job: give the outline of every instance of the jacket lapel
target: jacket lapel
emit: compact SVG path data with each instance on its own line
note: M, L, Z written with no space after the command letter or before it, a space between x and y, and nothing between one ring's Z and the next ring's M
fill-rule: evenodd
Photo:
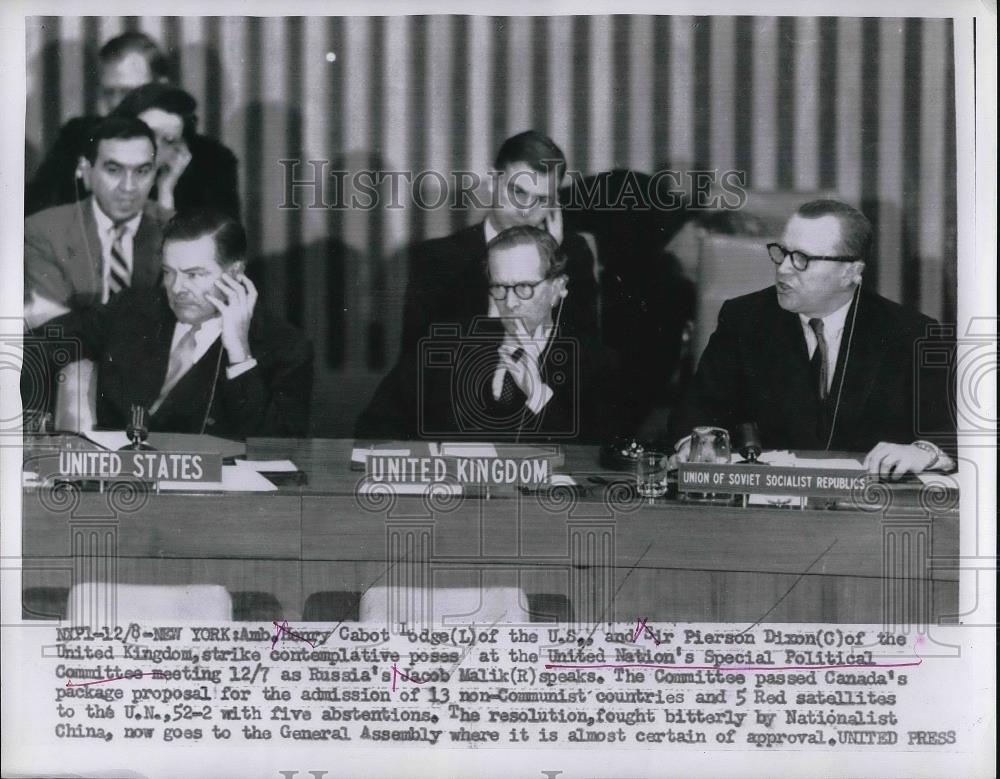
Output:
M78 300L77 305L100 304L103 293L103 251L93 211L93 195L80 201L76 210L76 240L69 238L67 249L68 258L73 266L81 269L76 288L85 296L91 296L90 300Z
M152 288L156 285L160 272L160 264L159 257L160 249L159 242L161 232L156 211L147 205L143 212L133 243L133 263L131 285L138 289Z
M765 358L761 363L766 366L764 408L758 411L763 415L784 420L780 426L796 432L792 439L797 440L814 438L820 422L820 409L816 389L813 384L806 341L798 314L781 309L775 294L766 311L767 316L760 333L750 336L762 338L764 342Z
M836 440L843 438L837 431L849 431L855 419L859 417L875 384L878 367L882 362L890 340L885 323L880 323L876 306L868 296L859 295L858 299L848 314L838 356L837 366L831 392L831 416L836 409L836 425L832 447L837 449Z

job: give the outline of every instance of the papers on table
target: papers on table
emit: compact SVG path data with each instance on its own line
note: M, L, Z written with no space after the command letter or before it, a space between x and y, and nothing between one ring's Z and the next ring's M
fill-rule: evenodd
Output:
M116 451L131 443L127 435L124 431L89 431L83 434L83 437L95 443L104 448L112 451Z
M369 455L377 455L381 457L411 457L411 449L395 449L377 448L373 447L369 448L356 447L352 449L351 459L352 463L364 466Z
M228 466L222 465L222 480L218 482L197 482L163 481L159 482L159 489L163 491L185 491L260 492L277 491L277 487L253 468L246 465L246 461L238 461L236 465Z
M959 490L958 474L947 474L932 472L925 472L917 475L917 477L925 486L938 487L951 490Z
M245 460L237 461L237 464L255 471L259 473L273 473L294 472L298 470L297 466L290 460Z
M759 461L773 466L804 468L845 470L863 470L862 462L853 458L811 458L799 457L792 452L785 450L764 451L759 457Z
M461 443L442 443L440 446L440 456L445 457L480 458L498 458L498 453L495 445L487 443Z
M863 470L862 463L858 460L851 458L796 458L793 464L794 467L807 468L849 470Z

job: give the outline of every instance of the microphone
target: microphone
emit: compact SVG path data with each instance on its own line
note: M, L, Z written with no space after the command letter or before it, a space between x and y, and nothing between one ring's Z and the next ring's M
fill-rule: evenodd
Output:
M131 444L124 446L121 450L156 450L145 441L148 436L149 420L149 412L146 407L138 404L131 404L130 409L129 421L126 427L126 433L131 441Z
M737 432L740 443L739 452L744 459L743 464L756 464L762 451L757 424L753 422L739 424Z

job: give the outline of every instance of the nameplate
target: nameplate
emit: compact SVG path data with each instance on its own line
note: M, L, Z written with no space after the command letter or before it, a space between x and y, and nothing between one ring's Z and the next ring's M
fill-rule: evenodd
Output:
M222 454L150 451L86 451L63 449L58 454L57 478L79 480L139 481L148 482L168 481L177 482L221 482L222 470Z
M861 469L852 470L832 468L799 468L783 466L736 464L681 463L678 468L678 491L683 492L710 493L747 493L821 497L837 497L846 498L863 492L869 483L867 472Z
M546 483L551 475L551 463L549 458L543 457L518 458L497 456L425 456L391 456L376 453L367 455L366 464L366 476L371 483L400 484L431 484L436 483L490 485L536 485Z

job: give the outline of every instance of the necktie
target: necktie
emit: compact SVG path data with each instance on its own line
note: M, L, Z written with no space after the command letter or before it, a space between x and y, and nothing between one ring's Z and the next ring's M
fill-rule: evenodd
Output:
M151 416L160 407L167 396L177 383L187 372L194 363L194 355L196 344L196 334L200 328L200 324L191 327L191 329L181 337L174 348L170 353L166 378L159 396L150 409Z
M824 324L822 319L813 318L809 320L809 324L816 336L817 346L811 359L811 368L821 402L825 402L828 395L828 352L824 334Z
M515 398L515 383L509 371L505 371L501 392L498 400L501 405L508 406L514 402ZM516 363L520 360L524 353L523 348L516 348L511 356L512 361Z
M127 228L126 224L122 224L112 227L112 242L110 256L109 293L113 296L130 285L130 272L125 257L125 252L123 246L123 238Z

